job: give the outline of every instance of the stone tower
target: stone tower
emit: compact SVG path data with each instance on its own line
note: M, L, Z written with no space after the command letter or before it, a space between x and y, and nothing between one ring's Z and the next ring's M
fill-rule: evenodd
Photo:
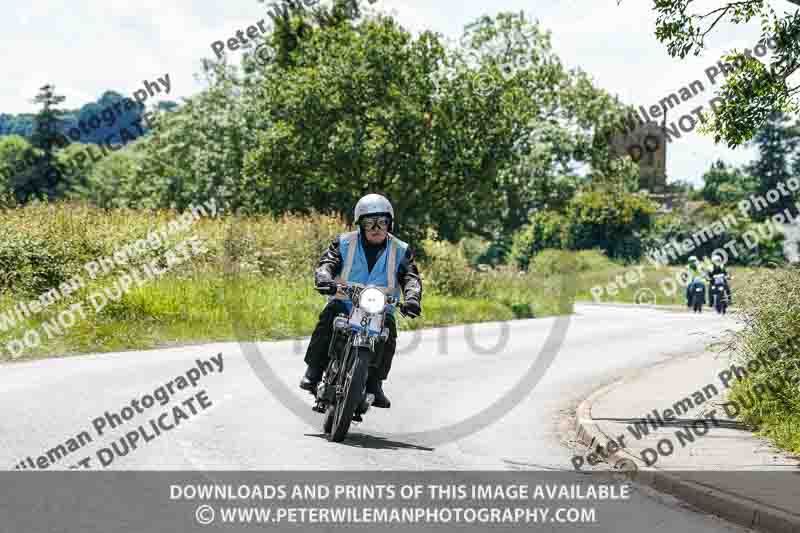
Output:
M643 122L636 113L630 115L630 120L638 119L636 123L636 128L631 131L621 132L611 138L611 152L619 157L630 155L633 161L639 163L640 171L640 189L645 189L653 193L660 193L665 190L666 182L666 154L667 140L664 128L666 121L666 115L664 115L664 122L660 125L654 122Z

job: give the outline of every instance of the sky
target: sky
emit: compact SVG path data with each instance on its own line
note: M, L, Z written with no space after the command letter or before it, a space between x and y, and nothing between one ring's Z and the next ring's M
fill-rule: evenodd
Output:
M222 2L207 0L72 0L68 2L49 0L18 4L0 20L0 45L4 51L0 64L4 76L0 80L0 113L34 112L35 107L30 101L44 83L55 83L57 92L67 97L64 107L76 108L99 97L106 90L115 90L127 96L143 86L143 82L170 74L170 93L160 97L177 101L201 91L206 84L195 75L201 71L201 57L212 57L211 42L226 39L267 17L265 5L253 0ZM654 35L656 16L647 0L581 0L377 0L380 9L394 14L401 24L414 33L429 29L457 39L465 25L481 16L506 11L523 11L550 32L554 50L567 67L579 67L591 76L596 85L618 96L622 102L648 107L697 79L703 81L706 91L670 111L669 120L676 120L699 105L706 105L722 82L711 86L704 71L717 62L726 51L754 47L761 33L757 21L744 25L721 26L712 35L702 56L672 59ZM696 131L668 145L667 170L669 181L683 179L699 184L703 172L718 158L735 165L747 163L756 155L753 148L728 149ZM797 8L784 0L769 2L779 13ZM722 5L719 0L697 0L698 10ZM159 100L158 95L147 100L148 105ZM241 52L227 52L231 57Z

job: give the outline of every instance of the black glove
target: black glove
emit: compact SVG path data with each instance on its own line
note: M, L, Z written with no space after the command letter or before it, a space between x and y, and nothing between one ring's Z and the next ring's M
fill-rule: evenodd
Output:
M421 314L421 308L420 304L417 300L411 299L401 304L400 307L401 313L406 316L413 318L419 317Z
M337 291L336 282L329 280L321 280L316 283L315 288L320 294L325 295L335 295Z

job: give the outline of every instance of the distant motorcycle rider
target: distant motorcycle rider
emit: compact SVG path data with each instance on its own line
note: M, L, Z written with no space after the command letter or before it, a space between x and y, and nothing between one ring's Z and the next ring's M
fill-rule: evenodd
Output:
M703 268L696 256L693 255L688 258L687 271L687 277L688 275L686 293L687 307L692 307L692 300L691 296L694 292L695 287L699 283L704 285L703 280ZM703 298L705 303L705 289L704 287Z
M321 258L315 271L315 286L321 294L330 295L330 300L320 314L309 344L304 360L308 366L300 383L300 389L314 392L329 361L328 351L333 333L332 328L333 321L339 313L349 314L352 308L352 302L344 296L336 293L336 283L375 285L397 293L401 288L405 300L400 306L402 313L413 318L421 315L422 283L414 258L414 254L409 245L393 235L394 210L388 199L378 194L368 194L360 199L355 207L354 218L358 227L357 231L341 234L335 238ZM396 346L396 324L393 313L386 313L386 326L389 330L389 337L381 347L380 368L370 368L366 391L375 395L374 407L389 408L391 403L382 390L382 381L387 378Z
M696 277L700 276L702 272L702 267L697 257L693 255L688 258L687 269L690 277L689 280L690 282Z
M712 256L712 269L707 274L710 285L709 291L713 285L715 275L724 274L724 289L728 304L732 303L731 294L731 290L729 284L730 275L725 267L724 258L718 252Z

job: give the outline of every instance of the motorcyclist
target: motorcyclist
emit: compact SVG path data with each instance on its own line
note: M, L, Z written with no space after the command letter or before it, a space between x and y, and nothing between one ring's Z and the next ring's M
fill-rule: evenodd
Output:
M711 290L711 286L713 286L714 276L720 274L724 274L724 289L728 304L731 304L731 292L729 284L730 275L725 267L725 261L721 254L717 253L712 256L712 269L706 274L709 280L710 286L709 290Z
M360 199L355 207L354 218L358 227L357 231L341 234L335 238L321 258L315 271L315 284L318 291L331 297L328 303L319 315L319 320L312 335L304 360L308 366L300 383L300 388L314 393L328 362L328 351L332 335L333 320L340 313L349 314L353 303L344 296L336 293L336 283L368 284L386 288L395 293L402 289L404 301L400 306L402 313L413 318L421 315L422 282L414 260L414 253L408 245L393 235L394 210L388 199L378 194L368 194ZM396 324L393 313L386 313L386 326L389 330L389 337L381 346L380 368L370 368L366 391L375 395L373 407L389 408L391 404L383 391L382 382L387 378L396 346Z
M701 274L702 267L697 257L693 255L688 258L687 269L690 277L690 281Z
M688 258L687 271L687 277L688 275L686 293L687 307L691 307L692 303L691 294L693 293L697 283L703 283L703 269L697 257L693 255ZM704 293L704 302L705 300L705 291Z

